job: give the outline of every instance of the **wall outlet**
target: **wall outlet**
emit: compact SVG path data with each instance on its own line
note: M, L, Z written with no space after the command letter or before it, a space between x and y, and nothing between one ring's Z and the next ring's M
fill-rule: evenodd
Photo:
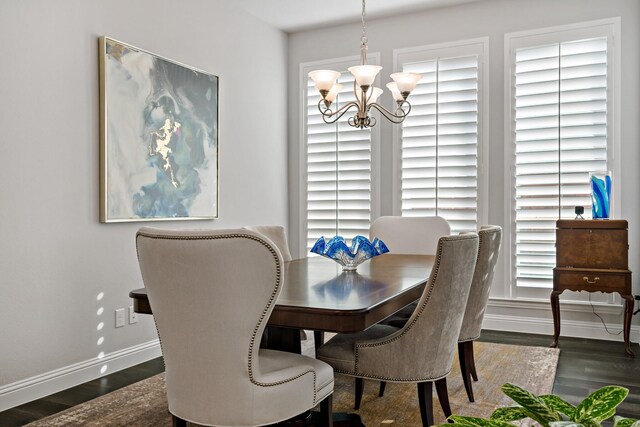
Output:
M133 306L129 306L128 310L129 318L129 324L133 324L138 322L138 314L134 311L134 307Z
M117 328L126 326L125 325L125 312L124 308L120 308L122 309L116 309L115 312L115 327Z

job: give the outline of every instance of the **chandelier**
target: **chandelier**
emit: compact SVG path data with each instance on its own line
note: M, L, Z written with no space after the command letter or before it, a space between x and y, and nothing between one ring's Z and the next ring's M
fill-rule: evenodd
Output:
M362 31L360 53L360 65L349 67L348 71L355 77L353 90L356 100L347 103L335 111L330 107L336 99L343 86L337 82L342 73L330 70L318 70L309 72L309 76L314 82L316 88L322 97L318 104L318 108L325 123L334 123L352 108L356 109L355 115L348 119L348 125L362 129L371 127L376 124L376 119L370 115L371 108L377 109L385 118L396 124L403 122L405 118L411 111L411 106L407 98L422 76L416 73L394 73L389 76L393 81L386 85L391 92L396 105L393 112L384 107L376 102L384 90L373 86L374 80L382 68L381 66L367 64L367 49L365 0L362 0Z

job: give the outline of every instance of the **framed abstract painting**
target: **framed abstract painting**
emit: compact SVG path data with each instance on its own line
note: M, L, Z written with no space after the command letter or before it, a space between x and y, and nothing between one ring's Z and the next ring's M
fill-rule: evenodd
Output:
M100 160L100 222L212 219L218 217L218 76L178 63L107 37L101 37L100 42L101 153Z

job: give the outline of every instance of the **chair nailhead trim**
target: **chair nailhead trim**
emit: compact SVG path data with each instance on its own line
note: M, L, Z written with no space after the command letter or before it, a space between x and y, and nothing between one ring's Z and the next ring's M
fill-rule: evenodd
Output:
M248 366L249 378L252 383L261 387L273 387L293 381L309 373L313 374L313 406L317 405L317 375L314 369L309 369L293 377L275 382L271 383L260 382L255 378L253 370L253 355L255 352L256 339L258 331L265 321L266 315L269 310L275 302L275 300L282 283L282 266L277 253L272 246L262 239L254 235L235 233L237 234L215 235L185 236L155 235L142 232L138 232L136 236L136 240L141 236L153 239L172 240L216 240L221 239L244 238L256 241L264 246L270 251L276 262L276 285L270 297L266 306L263 310L251 338L249 347L248 360ZM136 244L136 251L139 260L138 247ZM160 339L160 334L158 333L160 344L162 350L162 343Z

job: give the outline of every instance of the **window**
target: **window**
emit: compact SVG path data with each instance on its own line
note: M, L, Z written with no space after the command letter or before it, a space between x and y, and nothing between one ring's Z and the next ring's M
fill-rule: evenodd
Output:
M403 71L420 73L424 76L410 96L412 111L402 124L400 142L400 213L404 216L423 216L438 215L443 217L450 223L453 233L476 230L481 215L479 208L479 167L482 120L480 112L482 85L482 55L486 48L486 42L476 40L440 47L424 47L396 51L396 62Z
M613 51L612 24L555 31L546 30L539 34L510 38L510 55L511 105L510 118L512 203L511 214L515 230L512 240L512 271L516 288L551 288L555 263L555 221L560 218L574 219L574 206L585 206L585 218L590 218L591 208L589 172L615 169L612 159L613 145L612 107ZM522 290L515 293L521 295L534 295Z
M367 236L372 216L373 195L372 181L372 129L363 130L351 127L346 122L349 112L334 124L325 124L317 106L321 98L307 74L311 70L323 68L341 70L342 74L338 82L344 85L333 106L334 110L353 100L353 76L347 71L347 67L358 64L357 59L352 60L318 64L305 64L302 68L302 79L307 88L304 97L306 108L304 131L306 151L305 167L306 183L306 222L306 246L309 250L320 236L331 237L335 235L343 235L348 240L358 234ZM370 55L370 62L376 61L376 55Z

